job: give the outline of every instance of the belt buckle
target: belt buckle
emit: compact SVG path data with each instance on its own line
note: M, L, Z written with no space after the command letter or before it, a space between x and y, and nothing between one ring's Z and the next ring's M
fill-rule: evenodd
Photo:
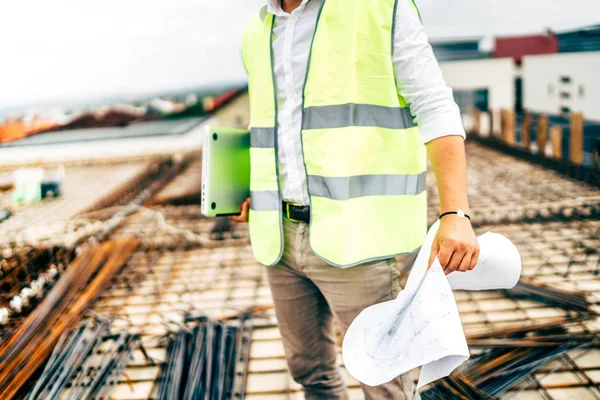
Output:
M293 219L290 215L290 205L295 206L301 206L301 204L287 202L285 203L286 207L286 216L289 221L297 223L302 222L299 220Z

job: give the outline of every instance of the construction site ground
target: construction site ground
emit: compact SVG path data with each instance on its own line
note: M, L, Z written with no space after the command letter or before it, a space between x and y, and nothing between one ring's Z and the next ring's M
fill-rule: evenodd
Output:
M235 225L233 233L225 231L223 240L215 240L211 231L215 221L201 216L198 197L201 174L201 152L189 151L176 156L175 169L148 193L143 203L110 233L109 239L135 237L142 244L132 259L94 303L93 312L113 319L113 329L140 333L145 351L156 362L152 365L140 349L136 351L112 395L115 400L155 399L161 364L166 358L164 335L182 324L185 313L204 313L217 317L234 315L248 309L260 310L254 313L245 396L249 400L302 399L301 387L293 381L286 367L283 347L274 314L265 268L257 264L253 258L246 224ZM570 292L585 292L593 305L600 294L600 218L586 215L586 210L600 205L600 189L467 140L469 194L473 220L478 234L491 231L503 234L513 241L521 252L524 281ZM4 233L39 229L76 218L102 219L139 196L157 176L157 166L172 159L168 155L143 157L71 162L65 164L66 172L63 197L18 209L0 228ZM570 309L546 302L513 297L503 291L459 292L455 295L466 336L497 329L509 329L559 320L574 312ZM501 397L518 399L600 399L600 350L587 348L574 350L546 365ZM429 223L437 217L439 202L434 177L430 172L427 184L429 195ZM353 399L364 399L359 383L344 370L340 354L339 361ZM575 327L582 332L600 332L599 320L585 320ZM204 240L191 243L181 239L187 234ZM0 182L8 179L9 169L0 170ZM0 193L0 205L10 203L9 197ZM233 110L244 105L244 99L233 105ZM222 113L234 114L231 107ZM481 350L472 348L473 355Z

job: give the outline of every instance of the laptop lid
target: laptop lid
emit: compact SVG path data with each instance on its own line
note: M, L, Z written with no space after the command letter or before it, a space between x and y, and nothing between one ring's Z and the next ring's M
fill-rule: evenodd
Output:
M202 167L202 184L201 211L204 216L211 217L233 215L238 215L241 211L241 205L246 198L250 197L250 132L246 130L209 126L204 139Z

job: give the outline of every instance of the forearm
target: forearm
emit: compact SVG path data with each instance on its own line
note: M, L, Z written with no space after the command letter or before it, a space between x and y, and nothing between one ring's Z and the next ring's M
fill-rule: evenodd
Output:
M467 195L466 156L465 152L464 139L460 136L444 136L431 141L427 143L427 148L430 161L436 178L440 200L440 213L459 210L469 213L469 207Z
M459 110L453 99L452 92L445 83L441 71L417 14L412 8L412 2L407 0L397 2L393 60L398 93L409 106L415 122L419 125L422 141L426 144L437 182L441 204L440 213L461 210L469 214L469 208L467 196L466 161L464 142L465 134ZM456 270L466 271L474 268L478 259L479 247L469 220L456 215L442 218L433 244L429 264L437 257L446 274Z
M393 57L398 93L409 105L415 121L419 125L422 142L426 143L436 176L441 198L441 212L461 210L468 212L468 205L466 193L466 165L464 147L465 134L459 109L455 103L451 91L444 82L441 70L430 46L418 16L413 10L410 0L403 0L398 3L395 28L394 53Z

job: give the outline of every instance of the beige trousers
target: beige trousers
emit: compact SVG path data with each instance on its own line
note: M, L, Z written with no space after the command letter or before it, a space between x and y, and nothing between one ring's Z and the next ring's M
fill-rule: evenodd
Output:
M397 263L394 259L369 263L346 269L341 269L330 265L316 257L310 248L308 240L308 225L304 223L295 223L284 218L284 254L279 264L268 270L268 277L289 369L295 381L303 386L306 399L348 399L347 389L336 362L337 352L334 328L334 315L343 334L357 314L368 306L395 298L399 291ZM362 386L367 399L389 399L398 400L413 399L414 385L408 373L380 387Z

